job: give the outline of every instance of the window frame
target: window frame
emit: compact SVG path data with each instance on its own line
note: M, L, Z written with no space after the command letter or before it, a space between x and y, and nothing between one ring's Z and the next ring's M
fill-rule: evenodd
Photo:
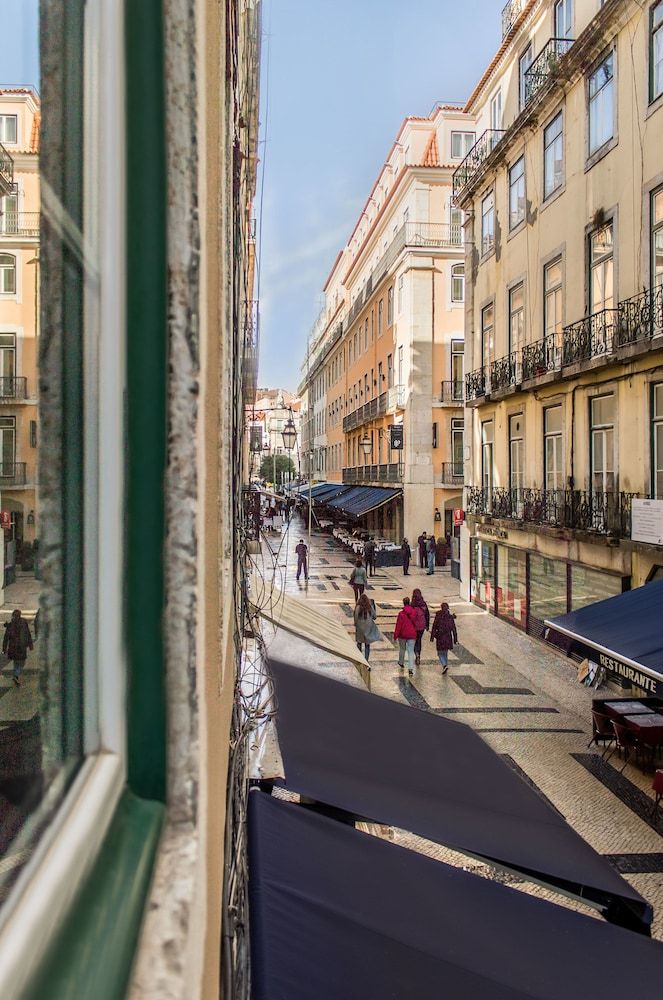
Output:
M603 53L586 74L586 107L587 135L586 146L587 168L589 168L611 149L618 140L617 121L618 106L617 73L617 49L613 47ZM592 109L599 95L603 93L609 86L611 97L611 133L607 136L597 145L592 148ZM611 63L611 78L606 82L592 95L592 80L607 62Z
M608 218L601 226L590 229L587 235L587 260L588 292L587 309L589 315L595 315L603 311L615 308L616 269L615 248L615 218ZM611 229L612 237L611 251L603 253L597 261L593 261L593 242L597 235L607 229ZM599 310L594 309L594 277L600 267L604 272L604 292L602 304ZM612 305L606 305L605 290L605 264L611 263Z
M10 114L0 113L0 124L4 126L7 121L13 120L15 128L14 129L14 139L3 138L4 127L0 129L0 142L6 146L11 146L18 145L19 131L19 118L18 114Z
M574 16L574 9L573 0L556 0L553 9L553 37L557 38L570 39L573 37ZM558 30L558 16L561 11L568 15L570 13L565 31L563 33Z
M563 424L564 414L562 402L544 406L542 415L543 419L543 481L544 491L550 492L564 489L564 443ZM550 472L548 468L548 453L547 442L555 440L555 453L557 449L557 443L559 443L559 453L560 463L557 472L560 479L560 486L551 486L549 482ZM548 431L547 426L548 414L558 408L560 412L560 431Z
M490 255L495 249L495 191L493 187L481 198L481 257L482 259ZM487 237L486 232L486 219L491 218L491 225L492 231ZM489 212L486 212L484 206L489 201L491 202ZM487 245L487 240L490 240L490 245Z
M452 399L458 399L461 403L463 400L464 374L464 339L460 338L452 338L450 346L450 372L452 388ZM456 380L454 370L456 361L460 358L461 378ZM456 385L460 385L460 395L456 395L454 389Z
M451 303L458 304L464 303L464 285L465 281L464 272L464 263L451 264ZM455 287L457 292L458 283L460 287L460 295L455 295Z
M16 254L8 253L4 251L0 253L0 275L3 275L0 279L0 297L16 297L18 293L18 263ZM5 277L9 274L13 274L13 288L7 289L4 287L5 281ZM13 261L13 265L4 262L5 257L9 261Z
M387 291L387 329L393 325L394 317L394 286L390 285Z
M523 152L508 169L508 199L509 231L513 232L526 221L527 208L526 203L526 184L525 155ZM517 208L515 214L513 209L514 191L517 199ZM520 173L514 176L516 170L520 169Z
M589 448L590 452L589 473L589 494L599 493L606 494L613 494L618 492L618 467L617 444L617 393L613 390L599 393L589 398ZM607 430L612 432L612 470L602 469L604 480L606 475L613 475L613 490L595 490L594 483L594 478L597 473L594 466L596 455L595 435L601 435L604 441ZM594 423L594 402L611 397L614 403L614 415L611 423Z
M519 111L523 110L527 102L526 97L526 74L533 62L533 41L530 39L528 43L522 51L518 59L519 104ZM523 70L523 67L527 59L529 60Z
M515 436L512 427L514 420L520 420L524 425L524 415L522 411L508 415L508 461L509 489L511 493L516 492L519 497L524 488L525 474L525 447L524 426ZM514 485L514 464L513 460L514 456L514 444L518 444L519 448L521 464L521 468L518 474L521 479L520 485Z
M565 183L565 169L566 165L565 154L565 143L564 112L561 108L549 121L544 128L542 137L543 147L543 201L546 202L553 198L559 191L563 190ZM558 139L561 144L561 168L559 182L547 190L547 153L549 149L553 148ZM550 143L545 140L548 132L555 124L559 120L560 124L560 131Z
M452 130L450 140L450 155L452 159L463 160L467 155L476 142L476 132L457 130ZM461 152L457 154L454 151L454 140L459 137ZM467 144L468 136L472 141Z
M663 382L652 382L650 389L650 439L651 473L650 477L651 495L653 499L663 499L663 487L659 496L657 486L657 477L659 462L662 476L663 476L663 446L661 449L661 457L658 456L657 439L656 431L659 426L663 429L663 404L662 404L660 417L656 412L656 391L659 387L663 392Z
M663 46L663 0L659 0L659 2L651 5L649 12L648 39L648 101L649 105L656 103L663 95L663 72L662 70L661 90L657 93L654 92L654 54L655 40L660 36L662 48ZM660 13L661 20L659 24L655 26L655 17L657 9Z
M543 264L542 280L543 278L543 331L544 339L552 335L561 334L564 324L564 279L563 256L560 254ZM558 327L549 329L548 319L549 315L549 295L554 294L556 298L558 291L560 300L560 311ZM547 277L550 270L559 264L560 272L559 285L548 286Z
M659 286L663 286L663 266L659 275L660 280L656 282L656 236L660 235L662 247L663 245L663 183L654 188L649 195L649 209L650 229L649 236L650 252L649 250L650 288L653 290ZM661 197L661 221L656 223L656 198Z

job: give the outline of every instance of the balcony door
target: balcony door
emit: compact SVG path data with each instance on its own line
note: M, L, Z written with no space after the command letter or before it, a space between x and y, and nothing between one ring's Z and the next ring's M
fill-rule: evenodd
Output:
M563 442L562 405L556 405L544 409L544 477L545 509L547 513L548 520L559 523L563 511L564 495Z
M522 509L524 485L524 420L523 413L509 416L509 484L511 496L511 503L514 511L520 516Z
M464 372L464 340L451 340L451 365L452 399L462 402L463 398Z
M452 473L454 478L458 478L463 476L463 468L464 460L463 456L464 442L464 418L452 418L451 425L451 444L452 466Z
M486 509L492 508L492 495L494 479L493 451L494 445L494 422L491 420L482 422L481 429L482 440L481 447L481 462L482 488L484 492L486 505Z
M554 37L558 39L571 39L573 36L573 0L556 0L554 11Z
M18 188L14 184L12 193L5 196L2 200L2 204L0 208L0 223L1 231L6 234L18 233L18 217L19 199Z
M591 434L591 490L593 494L614 494L616 485L615 438L615 394L610 394L593 398L590 402Z
M15 473L16 422L15 417L0 417L0 479L13 478Z
M7 395L7 389L11 387L11 381L14 377L16 372L16 336L12 333L0 333L0 395Z

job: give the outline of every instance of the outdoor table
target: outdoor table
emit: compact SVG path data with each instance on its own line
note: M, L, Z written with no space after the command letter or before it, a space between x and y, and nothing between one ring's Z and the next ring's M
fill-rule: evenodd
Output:
M654 757L654 752L660 749L663 745L663 716L657 713L650 714L640 714L625 716L623 720L629 729L635 733L641 748L646 747L651 750L652 762Z
M606 713L616 716L621 716L650 715L654 716L657 714L649 707L638 701L632 700L625 700L621 701L605 701L604 706Z

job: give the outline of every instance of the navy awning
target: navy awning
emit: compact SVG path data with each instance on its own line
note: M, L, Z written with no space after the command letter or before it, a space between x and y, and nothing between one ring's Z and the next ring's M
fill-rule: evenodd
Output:
M338 483L326 483L318 485L312 489L311 494L312 499L319 502L326 502L348 492L352 488L344 484ZM306 493L304 498L307 498Z
M354 516L359 517L382 506L402 494L402 489L383 487L359 486L352 488L345 494L329 502L329 506L334 507Z
M652 695L663 694L663 630L661 619L663 612L663 579L546 621L548 627L572 640L576 649L613 673L624 678Z
M518 776L469 726L373 694L288 663L269 660L278 709L275 717L287 788L365 819L397 826L467 854L473 855L591 901L614 921L647 933L652 917L651 907L623 878L568 825L564 818Z
M249 879L253 1000L429 1000L469 998L473 1000L613 1000L649 996L663 980L663 945L648 939L410 851L289 803L278 801L255 789L248 797Z

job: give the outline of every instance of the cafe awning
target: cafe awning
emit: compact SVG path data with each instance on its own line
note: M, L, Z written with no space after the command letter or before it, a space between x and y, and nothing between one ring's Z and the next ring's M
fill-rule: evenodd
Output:
M547 620L544 625L572 641L572 649L596 662L610 672L626 680L652 695L663 694L663 629L660 624L663 607L663 580L659 580L633 590L587 606L571 613ZM546 638L553 641L556 637L549 633Z
M549 885L593 903L614 922L648 933L652 917L651 906L567 824L563 817L531 788L469 726L361 690L286 662L269 659L277 701L276 726L288 789L368 820L393 825Z
M352 488L346 493L330 501L327 505L341 510L345 513L358 517L366 514L382 506L402 494L402 489L383 487L360 486Z
M334 1000L471 998L475 1000L583 1000L649 996L663 977L663 946L659 943L410 851L254 789L250 794L248 813L252 988L253 1000Z
M340 483L326 483L318 485L311 490L311 498L318 502L326 502L348 492L352 488ZM303 496L307 499L307 494Z

